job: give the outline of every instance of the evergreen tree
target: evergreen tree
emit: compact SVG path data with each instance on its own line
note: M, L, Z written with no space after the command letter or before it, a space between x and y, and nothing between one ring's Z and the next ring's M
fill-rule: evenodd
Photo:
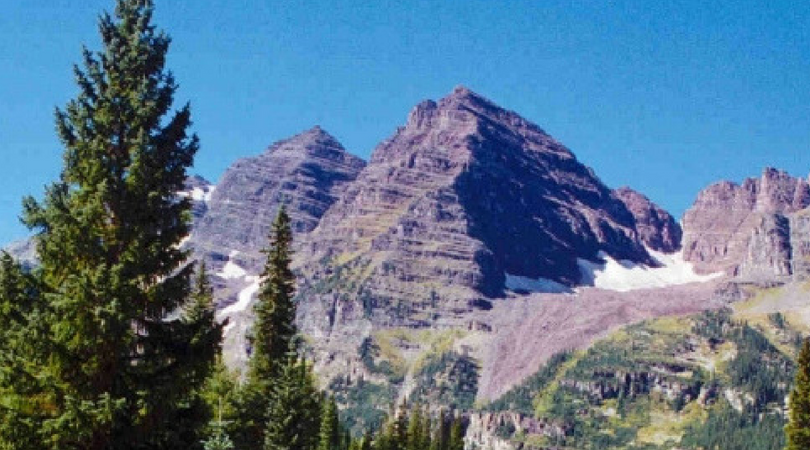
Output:
M803 450L810 449L810 340L805 340L801 349L797 362L797 369L794 387L789 398L789 422L785 429L787 441L786 450Z
M319 439L317 450L340 450L341 442L341 432L337 406L333 397L330 397L323 400L323 408L321 416Z
M279 372L271 387L268 403L267 421L263 443L263 450L313 450L318 444L318 434L319 416L312 411L319 411L319 395L314 386L314 382L309 365L304 361L299 360L296 352L293 347L288 353L286 362L278 368Z
M223 419L223 397L218 398L217 419L211 423L212 432L211 435L207 440L203 441L203 450L230 450L234 449L234 444L228 435L226 430L227 424Z
M40 267L35 271L37 293L20 303L30 310L15 310L31 328L27 352L24 363L2 367L19 369L21 382L0 378L0 392L24 396L3 406L34 431L29 437L39 449L157 449L199 446L197 417L188 408L209 367L195 359L199 355L211 355L216 339L191 340L190 336L216 336L202 330L202 323L171 317L188 301L193 265L185 262L189 254L177 246L188 233L190 201L177 198L198 147L197 137L186 134L191 122L189 106L171 113L176 82L164 66L170 38L152 25L152 0L118 0L114 15L102 14L99 27L104 50L97 53L84 50L84 67L74 69L80 94L55 114L58 132L65 149L60 180L47 189L44 201L24 200L24 222L35 231ZM9 448L23 448L2 427L0 442L12 442Z
M38 341L33 338L44 331L43 322L37 319L42 310L41 298L36 287L36 280L24 271L7 253L3 252L0 256L0 336L0 449L37 449L42 446L38 434L38 425L48 418L47 412L52 400L47 394L48 379L37 376L43 362L40 355L44 354Z
M452 425L450 429L450 435L448 445L448 450L464 450L464 429L463 420L460 415L456 415L453 420Z
M419 448L422 450L431 450L432 441L431 443L432 435L432 425L430 416L429 409L422 414L423 418L422 427L422 439Z
M364 434L359 443L358 450L372 450L373 438L372 434L371 434L370 430L366 430Z
M295 307L293 300L295 281L294 276L290 268L292 235L290 219L282 205L271 228L270 245L264 252L268 257L262 274L263 278L254 308L255 320L251 337L252 350L250 363L245 384L240 392L239 405L241 425L234 435L237 448L248 450L257 450L261 448L268 419L269 399L276 380L280 375L280 367L284 367L290 347L295 341L296 329L294 322L295 316Z
M283 364L286 353L297 332L294 322L296 310L293 301L295 286L295 279L290 267L292 254L291 248L292 240L291 220L287 213L286 208L282 205L271 228L270 247L263 252L268 256L262 275L263 279L254 309L256 319L251 340L253 351L251 357L249 377L254 381L272 379L274 362Z
M450 435L450 429L447 414L444 410L441 410L437 418L437 425L435 428L434 435L431 441L430 450L448 450L448 443Z
M422 413L420 406L418 404L414 404L411 409L408 419L406 450L429 450L426 448L422 448L424 436Z

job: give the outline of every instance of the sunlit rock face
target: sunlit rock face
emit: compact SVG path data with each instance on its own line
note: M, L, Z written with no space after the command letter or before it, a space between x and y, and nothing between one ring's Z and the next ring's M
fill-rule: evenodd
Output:
M197 252L215 260L225 260L235 251L240 264L254 272L259 271L263 262L263 257L260 251L268 245L268 232L280 205L285 204L292 220L293 232L298 235L313 230L323 214L340 195L347 185L354 180L365 164L361 159L348 153L337 140L319 127L315 127L291 138L277 142L260 155L238 160L228 168L210 197L207 212L195 228L191 241Z
M801 244L801 235L791 231L793 222L797 228L806 227L802 212L810 203L810 190L807 180L793 177L782 171L767 167L760 178L750 178L739 184L726 181L718 182L701 191L692 207L685 213L683 222L684 234L683 243L684 259L695 264L697 270L704 273L722 271L747 279L760 280L793 276L794 256L802 257L807 251ZM795 266L803 267L804 262L797 260Z
M300 323L309 335L325 338L345 328L356 329L384 326L437 327L458 325L469 311L489 308L490 301L522 286L549 286L560 292L582 281L581 260L602 261L599 254L654 267L657 263L645 249L645 239L654 247L666 251L678 248L679 228L668 214L639 195L626 201L637 210L634 214L619 194L610 190L565 147L537 126L461 86L440 101L423 101L410 112L406 124L376 148L366 168L327 212L315 230L304 237L297 261L302 278ZM656 232L653 228L659 223L668 229ZM644 233L638 230L643 219Z

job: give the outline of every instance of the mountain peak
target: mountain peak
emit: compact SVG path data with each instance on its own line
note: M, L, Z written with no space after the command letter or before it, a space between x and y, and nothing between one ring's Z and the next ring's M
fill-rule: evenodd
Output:
M301 132L291 137L275 142L267 149L266 154L276 154L287 153L294 155L302 156L313 153L320 153L327 150L334 152L344 153L346 150L338 140L318 125L316 125L311 128Z

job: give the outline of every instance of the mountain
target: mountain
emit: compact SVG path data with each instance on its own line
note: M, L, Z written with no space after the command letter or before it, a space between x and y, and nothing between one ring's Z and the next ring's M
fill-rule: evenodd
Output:
M322 382L336 394L349 416L359 424L375 421L384 405L403 397L429 399L466 408L500 394L536 370L554 351L586 346L606 332L647 317L692 313L724 305L714 282L679 288L669 286L713 280L696 275L680 256L681 229L675 219L644 196L628 188L611 190L569 150L537 126L462 86L440 101L423 101L411 111L405 124L375 149L368 164L323 215L313 231L299 236L294 264L298 278L298 325L305 335ZM500 351L511 342L515 351ZM531 353L536 344L545 349Z
M264 259L260 251L268 245L269 229L281 203L286 204L291 217L294 234L306 233L314 229L321 217L365 165L364 161L348 153L337 140L318 126L290 138L274 143L263 153L257 156L237 160L227 169L209 199L208 210L196 226L190 242L197 252L218 263L232 258L245 268L255 274L261 271Z
M636 229L642 242L649 248L666 253L676 252L680 249L682 236L682 229L676 220L667 212L652 202L644 195L628 187L623 187L613 191L614 196L621 200L633 216L636 224Z
M315 227L324 213L337 199L365 166L365 161L348 153L338 141L320 127L316 126L290 138L274 143L260 155L237 160L227 169L215 188L207 189L205 213L195 224L188 242L197 257L207 261L215 291L220 320L230 320L225 332L224 350L226 362L235 367L242 367L246 361L248 352L247 333L252 321L252 302L258 289L265 256L261 251L269 245L269 230L281 204L285 205L290 216L296 242Z
M740 184L724 181L713 184L700 192L695 203L684 215L683 224L684 231L683 244L685 260L693 263L698 271L706 273L722 271L745 279L766 281L773 278L786 279L795 276L801 278L807 276L810 252L807 234L810 230L804 209L810 206L810 187L805 179L792 177L785 172L767 167L759 178L748 178Z
M461 86L439 102L426 101L414 107L405 125L375 149L368 166L327 213L302 246L301 267L306 284L305 298L317 293L327 303L335 292L351 297L347 302L378 317L377 321L406 323L418 326L434 322L436 314L464 311L472 306L488 304L481 299L501 297L518 280L533 280L555 286L576 286L582 279L580 260L602 262L601 252L615 259L656 266L637 228L636 218L622 201L567 149L537 126ZM657 240L649 235L648 243L666 251L674 247L673 237Z
M795 345L810 325L806 278L810 271L810 190L807 180L770 168L743 183L719 182L703 190L680 222L641 193L626 187L610 189L566 147L531 122L461 86L439 101L426 100L413 108L404 125L376 147L368 163L348 153L338 141L318 126L273 144L260 155L234 161L216 185L198 176L189 177L179 196L192 199L192 233L183 244L208 263L220 320L227 320L223 356L232 369L243 369L247 361L253 302L258 291L270 224L283 203L293 219L298 322L322 386L336 396L343 416L356 431L380 421L391 404L403 400L462 410L470 425L466 440L480 449L545 448L596 443L603 448L699 448L707 435L733 435L734 429L769 438L785 424L781 416ZM31 240L8 247L19 258L36 264Z

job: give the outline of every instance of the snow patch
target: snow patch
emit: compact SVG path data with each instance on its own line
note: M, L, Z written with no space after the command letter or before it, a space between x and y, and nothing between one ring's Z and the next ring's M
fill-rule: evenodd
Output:
M692 264L684 261L682 251L668 254L647 249L650 255L659 262L661 267L651 267L625 260L615 260L604 252L599 251L598 256L606 262L600 263L582 259L578 260L583 284L594 286L598 288L622 292L640 289L663 287L698 282L705 282L720 277L722 273L700 275L695 272Z
M251 283L239 292L236 302L220 311L220 315L224 316L246 310L251 301L253 296L257 293L260 287L260 277L256 276L249 276L245 279Z
M247 273L246 270L231 260L238 255L239 251L232 251L229 256L229 260L228 261L223 268L221 272L216 273L216 275L222 278L226 279L230 279L241 278L246 277Z
M519 292L544 293L568 293L572 292L568 286L545 278L533 278L505 273L506 278L505 285L508 290Z
M188 191L180 191L176 194L181 197L186 197L198 202L209 202L213 193L216 188L216 185L210 185L203 187L195 187Z

